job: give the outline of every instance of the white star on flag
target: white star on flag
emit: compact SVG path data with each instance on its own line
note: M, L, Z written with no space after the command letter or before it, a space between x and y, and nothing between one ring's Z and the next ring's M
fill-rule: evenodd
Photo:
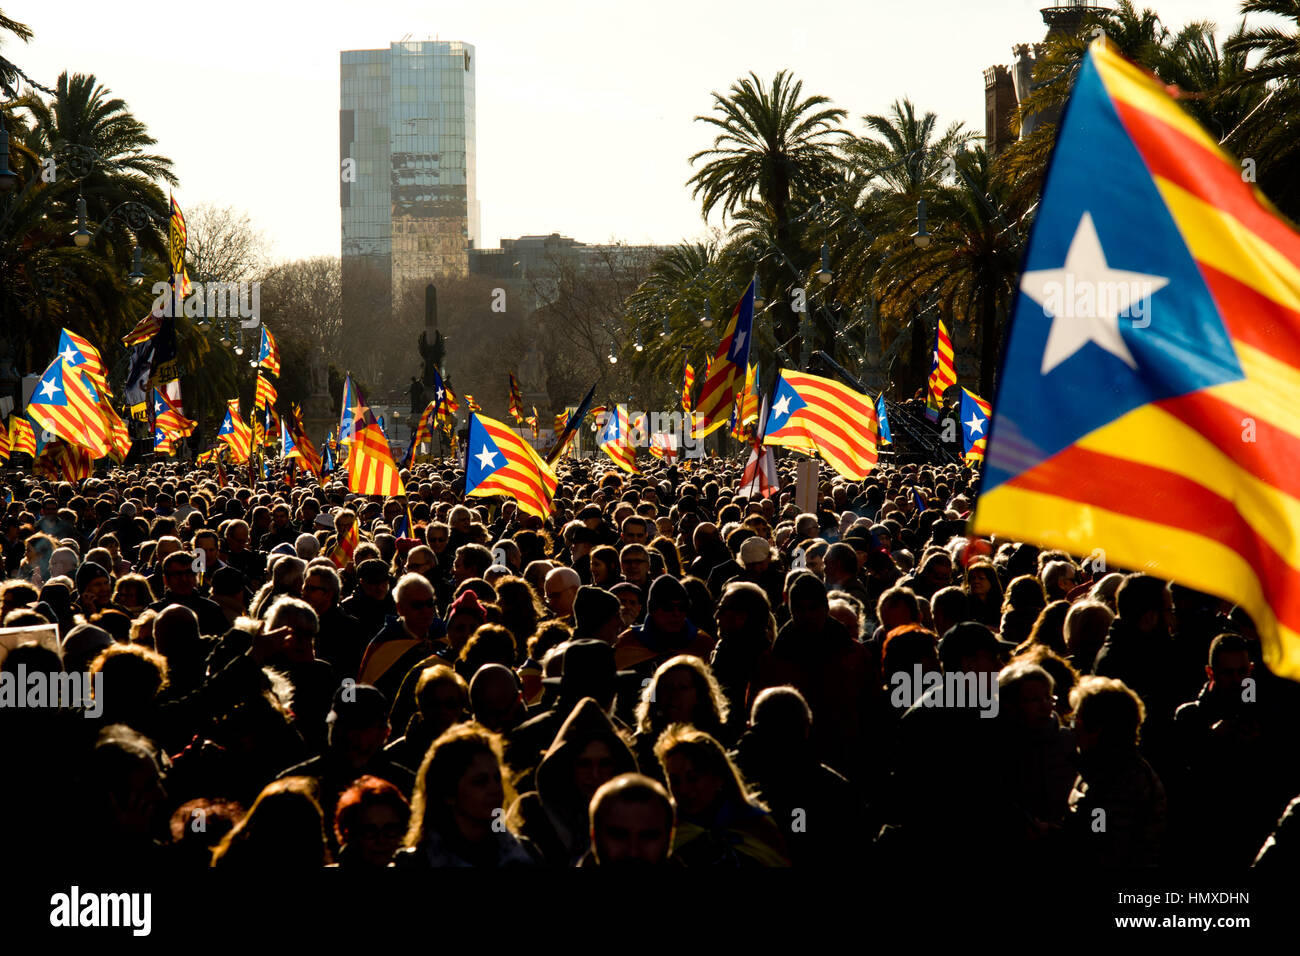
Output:
M790 399L790 395L782 395L781 399L774 404L772 410L778 419L783 418L789 414Z
M79 354L75 351L71 345L68 345L63 352L59 353L60 357L70 365L75 366L80 358Z
M485 443L481 453L473 456L479 460L480 464L485 471L494 468L495 453L489 451Z
M1166 277L1109 268L1090 212L1084 212L1074 235L1063 268L1028 271L1022 277L1020 289L1042 307L1052 323L1042 361L1041 374L1045 375L1092 341L1136 370L1137 363L1120 333L1119 318L1128 313L1132 304L1164 287L1170 280ZM1074 315L1075 291L1092 294L1094 304L1091 314ZM1052 312L1054 306L1063 306L1064 315Z
M52 379L42 381L41 386L41 390L44 398L53 399L56 392L61 391L60 387L56 385L54 379Z
M983 425L985 420L978 417L973 411L971 420L964 423L970 431L972 437L978 434L983 435Z

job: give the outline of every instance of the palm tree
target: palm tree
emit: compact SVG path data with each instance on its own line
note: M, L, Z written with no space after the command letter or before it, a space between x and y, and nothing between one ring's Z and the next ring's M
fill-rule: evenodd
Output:
M944 175L952 170L955 155L975 137L957 122L940 131L937 114L928 111L920 115L912 102L906 98L893 104L888 114L864 116L868 135L855 140L846 150L849 162L858 170L862 181L861 207L876 225L875 233L896 238L910 236L919 202L934 203L942 193ZM913 375L928 371L927 358L931 334L921 313L920 299L888 297L880 300L880 319L911 328L910 369ZM882 247L872 240L876 252L868 259L877 259L895 243L892 238Z
M4 34L10 34L26 44L33 36L33 32L27 25L9 18L0 9L0 40ZM14 95L19 77L19 73L16 66L0 55L0 92L6 92L10 97Z
M959 153L955 161L957 182L935 197L933 239L928 246L918 248L902 230L882 240L892 253L883 259L877 277L880 298L892 311L915 310L932 303L950 320L969 323L980 341L980 393L991 398L1001 339L1001 317L1006 315L1016 291L1020 261L1028 232L1023 190L1019 190L1007 167L990 158L982 147Z
M719 129L711 148L695 153L689 162L706 161L688 181L694 198L700 198L705 219L716 208L722 209L724 222L751 201L766 207L772 223L771 238L776 249L789 259L799 259L800 237L795 234L796 207L809 205L833 180L840 161L835 149L849 134L837 126L848 112L830 105L830 98L819 95L802 97L802 83L783 70L777 73L768 89L753 72L733 84L727 96L714 92L714 115L695 117ZM793 315L783 302L772 309L779 339L793 335ZM760 292L772 289L780 273L766 270L759 272Z

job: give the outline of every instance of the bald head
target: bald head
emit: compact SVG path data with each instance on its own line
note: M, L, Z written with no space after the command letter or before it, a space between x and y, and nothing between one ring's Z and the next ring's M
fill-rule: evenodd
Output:
M582 581L576 571L567 567L559 567L551 570L546 576L544 584L546 603L558 618L568 618L572 616L573 604Z
M161 611L155 620L153 629L155 649L167 658L189 653L200 644L200 632L198 618L194 611L182 605L172 604Z
M512 728L523 704L518 678L513 671L501 664L492 663L481 666L470 683L470 701L472 713L476 721L494 732L501 732Z

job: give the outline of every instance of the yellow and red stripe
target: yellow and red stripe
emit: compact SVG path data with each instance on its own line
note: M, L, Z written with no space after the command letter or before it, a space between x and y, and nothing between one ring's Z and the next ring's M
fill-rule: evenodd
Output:
M876 467L878 417L873 399L833 380L793 370L782 369L780 375L806 405L793 413L781 428L764 436L764 445L780 445L817 453L838 473L851 480L862 480Z
M504 495L514 498L520 511L545 519L550 513L554 494L558 484L555 474L542 458L511 428L503 423L478 414L477 419L505 459L505 464L488 475L472 490L467 492L467 496L487 496Z

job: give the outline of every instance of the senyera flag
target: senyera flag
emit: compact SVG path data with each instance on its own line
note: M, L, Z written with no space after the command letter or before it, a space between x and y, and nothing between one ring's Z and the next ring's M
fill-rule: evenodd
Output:
M851 480L862 480L874 469L877 461L877 423L875 402L869 397L833 380L790 369L782 369L773 400L764 425L764 444L784 446L817 453L839 474Z
M1084 555L1101 548L1109 565L1135 568L1236 603L1249 614L1261 637L1265 661L1274 672L1300 680L1300 436L1294 418L1300 403L1300 241L1227 153L1178 106L1161 82L1097 42L1088 49L1066 107L1026 255L994 408L973 532L1002 535Z
M545 519L551 511L552 501L558 482L553 471L522 437L505 423L471 412L467 440L467 459L466 496L490 496L501 495L514 498L520 511Z
M941 409L944 392L957 383L954 365L954 355L952 343L943 319L939 318L936 323L935 341L932 356L932 369L928 381L926 416L935 422Z

